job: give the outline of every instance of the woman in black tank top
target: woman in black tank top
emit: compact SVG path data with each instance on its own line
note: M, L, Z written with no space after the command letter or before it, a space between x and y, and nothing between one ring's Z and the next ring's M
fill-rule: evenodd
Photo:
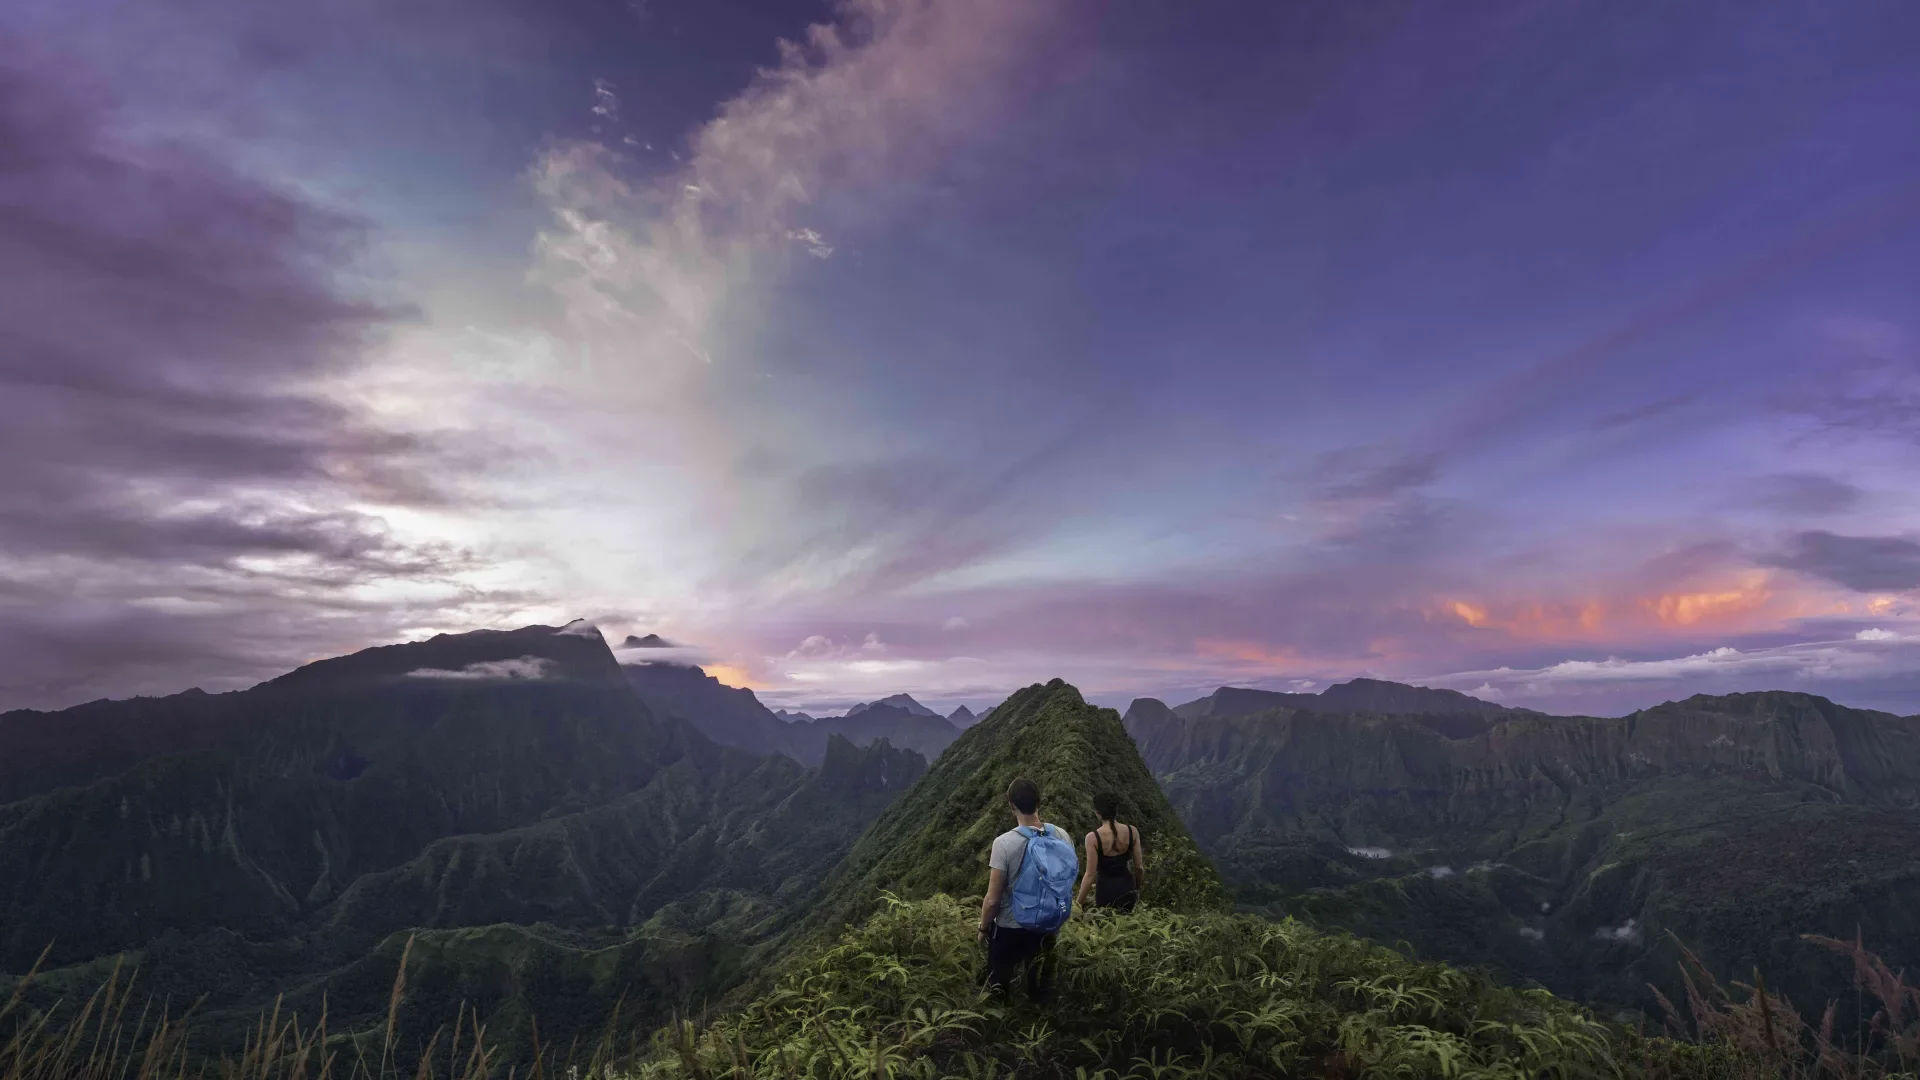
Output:
M1089 889L1093 889L1095 906L1131 912L1144 881L1144 858L1138 828L1117 821L1118 806L1116 797L1106 792L1094 798L1094 807L1102 824L1085 838L1086 854L1085 869L1075 902L1084 906Z

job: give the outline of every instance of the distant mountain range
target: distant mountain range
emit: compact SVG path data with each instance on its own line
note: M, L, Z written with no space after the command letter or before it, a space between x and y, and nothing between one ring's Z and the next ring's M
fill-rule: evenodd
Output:
M1455 693L1362 680L1309 696L1230 689L1175 707L1143 698L1128 708L1126 726L1187 824L1243 904L1414 946L1424 956L1489 966L1582 999L1651 1010L1648 982L1679 994L1671 930L1724 972L1766 971L1771 985L1806 1003L1843 995L1847 967L1797 939L1805 931L1880 942L1894 966L1920 964L1920 719L1849 709L1810 695L1780 692L1695 697L1614 719L1559 717L1505 708Z
M1798 1003L1849 1002L1851 968L1797 935L1861 936L1897 967L1920 964L1920 722L1786 691L1692 698L1614 719L1548 716L1441 690L1359 679L1311 695L1229 688L1177 706L1141 698L1121 718L1060 681L1024 688L981 718L964 707L945 718L901 693L826 718L780 712L684 663L620 661L589 623L441 636L316 662L253 688L0 714L0 1001L45 949L47 967L21 998L31 1009L85 996L120 958L139 964L141 992L156 1001L202 1001L195 1036L213 1054L239 1046L272 1002L361 1034L383 1031L396 966L412 941L399 1037L420 1046L461 1011L484 1022L507 1060L524 1061L536 1016L546 1045L592 1035L614 1008L641 1026L763 985L802 946L831 940L896 898L931 913L978 896L987 841L1007 825L1005 784L1023 772L1044 785L1043 815L1077 838L1093 825L1092 796L1111 791L1148 841L1150 909L1209 918L1225 906L1350 932L1638 1016L1653 1013L1648 983L1676 995L1674 932L1725 977L1760 971ZM958 924L914 938L950 958L970 931ZM1250 949L1291 924L1231 923Z
M696 667L666 662L627 663L624 670L627 683L652 709L684 719L719 744L761 753L781 753L807 765L821 762L829 737L837 735L863 747L883 738L896 747L914 750L930 760L939 756L958 736L960 730L904 693L853 707L845 716L816 718L800 713L776 712L765 707L750 690L727 687Z
M246 691L97 703L62 711L0 714L0 994L52 944L27 1001L40 1007L89 985L122 952L137 959L146 993L201 1004L198 1035L213 1049L235 1046L272 1001L317 1017L323 996L336 1031L382 1023L399 950L414 935L405 1034L420 1041L464 1004L509 1047L525 1044L538 998L542 1036L591 1038L617 1000L637 1020L722 989L813 905L810 899L865 825L926 769L924 757L877 740L864 749L823 732L810 764L718 745L692 724L645 704L596 631L578 625L452 635L320 661ZM680 670L706 702L736 708L702 715L710 727L753 717L737 693L710 693L704 675ZM564 1008L542 985L569 987Z
M876 706L889 706L919 717L937 718L940 714L916 701L910 695L902 693L871 703L858 704L850 708L845 715L853 716ZM982 719L982 714L976 714L965 705L960 705L944 719L957 731L964 730ZM821 719L843 719L831 717L818 718L803 712L775 709L772 714L777 718L789 723L801 722L814 723Z

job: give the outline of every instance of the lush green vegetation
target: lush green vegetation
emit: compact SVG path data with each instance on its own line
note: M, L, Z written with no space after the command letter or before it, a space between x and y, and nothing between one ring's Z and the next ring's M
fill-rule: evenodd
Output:
M654 1056L635 1071L648 1080L736 1077L1232 1077L1265 1075L1499 1078L1617 1076L1625 1068L1615 1036L1583 1010L1540 990L1515 990L1444 965L1415 963L1394 951L1344 935L1322 934L1296 921L1148 908L1118 918L1099 911L1075 918L1062 933L1058 986L1046 1005L981 999L981 953L972 937L971 903L942 895L916 902L896 900L841 940L809 954L768 993L734 1014L703 1025L686 1020L657 1034Z
M325 1003L337 1031L378 1026L401 949L413 938L412 989L397 1017L396 1038L413 1048L463 1012L489 1025L502 1055L530 1056L537 1016L551 1040L593 1039L617 1005L631 1024L656 1023L678 1005L719 995L782 943L865 825L925 771L919 755L880 743L862 749L833 738L818 769L714 745L681 721L654 716L615 679L496 682L362 679L357 662L340 672L315 664L301 685L194 699L180 706L233 712L225 743L146 759L128 770L0 806L0 996L51 942L45 970L21 989L23 1008L49 1010L56 1001L83 999L117 963L139 969L139 1007L198 1004L185 1044L197 1054L235 1054L276 1001L312 1019ZM379 655L385 668L461 661L441 644L419 657ZM118 719L132 731L154 711L148 702ZM576 653L586 638L554 638Z
M1140 702L1129 713L1130 730L1164 769L1163 788L1244 909L1410 945L1419 955L1493 970L1513 981L1537 981L1570 998L1659 1019L1660 1009L1649 983L1671 996L1682 994L1676 938L1690 942L1709 969L1726 974L1764 970L1795 1001L1841 1000L1841 1022L1852 1020L1851 966L1799 939L1807 931L1850 938L1858 928L1898 965L1920 962L1920 720L1854 710L1809 695L1774 692L1688 699L1615 720L1507 713L1442 725L1432 717L1281 711L1228 715Z
M1090 706L1073 686L1056 680L1020 690L953 743L922 779L869 828L837 871L809 927L829 934L872 911L883 891L913 900L939 894L978 895L985 890L987 853L994 837L1015 825L1004 796L1010 783L1022 774L1041 785L1041 818L1064 828L1076 843L1098 823L1091 802L1097 791L1111 791L1119 798L1121 819L1139 826L1148 853L1145 902L1182 910L1223 909L1226 891L1145 766L1114 710Z
M1173 717L1155 752L1179 761L1164 795L1119 718L1060 681L1023 689L962 735L931 768L911 752L832 740L819 769L717 746L603 677L492 687L391 682L410 657L387 652L217 706L259 711L247 724L190 726L192 747L0 808L0 912L12 965L49 929L75 929L27 978L0 981L0 1080L337 1080L631 1077L1438 1077L1857 1078L1911 1075L1920 1056L1920 995L1858 944L1798 937L1852 910L1918 941L1920 862L1903 721L1762 695L1723 715L1694 700L1668 716L1579 731L1542 716L1473 716L1458 724L1317 713L1274 734L1260 716ZM1003 794L1021 774L1043 786L1042 816L1077 836L1093 826L1092 796L1110 790L1146 838L1148 886L1134 915L1080 912L1062 933L1057 991L1046 1003L985 1000L973 928L990 840L1013 823ZM1634 1027L1489 971L1541 977L1614 1001L1652 980L1665 987ZM1860 994L1811 1020L1792 1006L1836 997L1802 991L1851 981ZM1224 856L1225 884L1193 836ZM1724 974L1757 969L1752 987Z

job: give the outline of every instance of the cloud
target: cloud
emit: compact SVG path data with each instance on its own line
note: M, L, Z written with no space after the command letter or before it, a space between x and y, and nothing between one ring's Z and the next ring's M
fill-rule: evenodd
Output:
M823 635L814 634L805 638L792 650L785 654L786 659L794 659L824 657L835 655L837 651L832 640Z
M592 114L609 121L618 121L619 115L620 101L612 83L604 78L596 78L593 84L595 103L591 110Z
M408 677L449 680L496 680L519 679L535 680L548 678L551 666L546 659L535 656L524 656L517 658L476 662L456 670L427 668L416 669L408 673Z
M1677 696L1771 689L1797 690L1835 696L1847 704L1910 711L1899 703L1915 694L1911 673L1920 665L1920 634L1875 626L1822 635L1818 622L1800 628L1811 638L1782 645L1720 646L1672 657L1571 659L1532 668L1507 667L1442 675L1416 681L1464 690L1483 698L1550 711L1599 713L1646 707Z
M130 139L112 103L79 88L81 76L17 42L0 42L0 279L0 458L0 641L0 705L61 703L75 693L145 691L164 661L217 683L260 677L311 658L316 643L398 637L421 616L420 592L469 564L457 545L402 538L377 511L379 506L447 507L459 496L436 480L443 448L432 436L386 430L327 388L406 312L348 290L365 235L361 223L257 177L194 144ZM408 578L415 594L368 606L361 591ZM225 642L216 621L198 621L215 607L227 613ZM88 644L82 626L111 634Z
M961 616L955 615L946 619L942 625L943 629L949 631L963 631L969 628L970 624L967 619Z
M1438 460L1432 457L1390 457L1379 447L1357 447L1323 454L1314 467L1319 476L1315 486L1317 497L1325 500L1384 499L1431 485L1439 476Z
M1593 935L1595 939L1604 942L1623 944L1639 944L1643 936L1642 930L1636 919L1629 917L1620 926L1595 928Z
M1862 500L1863 492L1857 486L1827 475L1798 473L1770 475L1758 478L1751 486L1750 498L1753 505L1785 515L1803 515L1807 516L1833 514L1852 508Z
M668 562L713 606L757 607L837 589L886 588L973 561L1014 542L979 512L1016 489L1033 470L1033 454L1057 453L1083 432L1070 420L1044 432L1035 451L1009 439L1004 472L956 467L935 448L876 444L832 417L857 411L844 392L828 392L760 347L781 297L839 266L844 254L928 197L933 177L994 128L1048 70L1041 47L1071 5L1053 0L986 0L960 5L923 0L846 0L832 22L812 27L692 134L678 166L662 174L599 142L558 140L534 162L529 178L553 217L538 237L531 280L558 302L546 352L578 360L535 365L500 393L518 402L531 387L575 414L532 434L567 460L584 459L641 431L654 451L646 475L625 469L602 485L643 520L658 521L667 506L685 520L657 526L664 548L683 536L721 537Z
M1596 430L1604 431L1631 425L1643 420L1668 413L1691 404L1700 397L1695 392L1666 397L1602 417L1594 421L1592 427Z
M1807 378L1782 395L1779 404L1786 412L1810 419L1831 435L1878 437L1920 443L1920 352L1903 328L1883 320L1851 318L1832 321L1826 328L1825 340L1829 353L1815 365Z
M1809 530L1798 534L1789 541L1786 551L1773 557L1773 564L1838 583L1856 591L1906 590L1920 588L1920 542L1905 537L1889 536L1874 537L1845 536L1819 530Z

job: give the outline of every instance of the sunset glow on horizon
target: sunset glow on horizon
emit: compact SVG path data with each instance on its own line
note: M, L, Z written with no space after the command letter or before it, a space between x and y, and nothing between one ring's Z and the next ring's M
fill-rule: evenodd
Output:
M351 3L269 10L231 0L130 9L102 0L27 0L0 12L0 257L10 269L0 387L0 710L253 684L312 659L436 633L592 618L610 639L659 632L720 681L783 708L830 710L904 690L942 710L1061 676L1101 703L1197 697L1224 683L1292 689L1366 675L1447 687L1542 710L1617 713L1697 692L1801 688L1856 705L1920 714L1920 25L1920 6L1422 4L1110 7L1079 0Z

